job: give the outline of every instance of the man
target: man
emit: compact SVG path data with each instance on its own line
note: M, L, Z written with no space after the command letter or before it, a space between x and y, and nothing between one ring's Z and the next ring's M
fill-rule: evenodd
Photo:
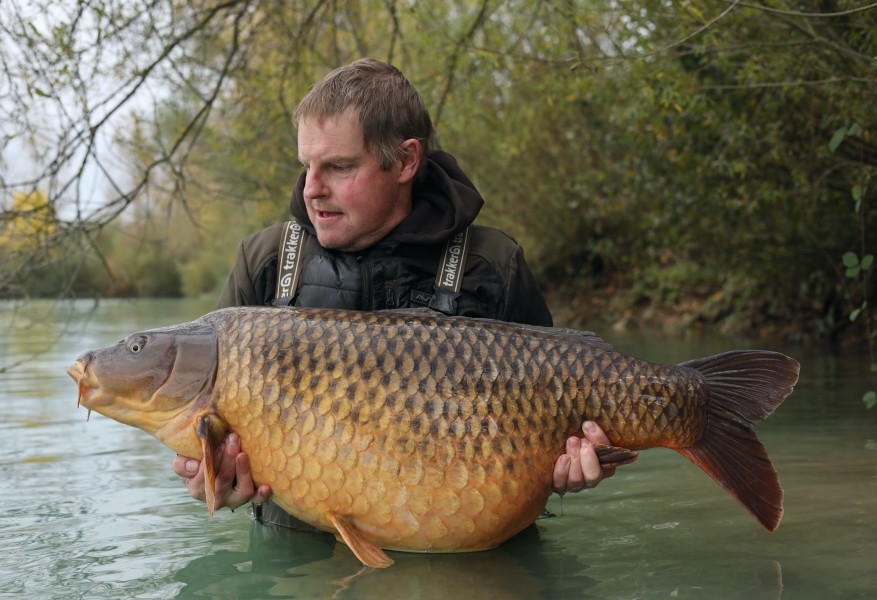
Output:
M498 230L472 225L484 201L450 154L431 150L434 133L429 114L418 93L398 69L376 60L364 59L333 71L310 91L296 109L293 119L298 131L298 153L304 168L293 193L290 212L307 234L301 244L300 283L286 297L276 298L276 284L282 265L278 250L285 225L275 225L244 240L219 301L219 307L269 304L371 310L426 306L449 314L489 318L550 327L552 318L518 244ZM216 480L216 506L233 509L252 501L257 520L296 528L300 524L269 501L270 487L254 483L237 435L231 434L223 445ZM592 445L609 443L604 433L593 422L583 425L584 439L570 437L564 454L557 460L553 475L554 490L560 493L592 487L612 472L602 472ZM435 275L449 240L469 231L469 241L459 289L442 286ZM194 498L204 500L203 463L186 457L177 457L172 464Z

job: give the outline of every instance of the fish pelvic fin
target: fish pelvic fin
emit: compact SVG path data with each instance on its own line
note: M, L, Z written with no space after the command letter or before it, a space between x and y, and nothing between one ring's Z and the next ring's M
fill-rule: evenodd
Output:
M197 435L201 441L202 453L204 464L205 498L209 515L213 517L216 505L215 490L215 482L216 476L215 459L217 451L225 438L228 428L219 416L212 412L205 411L196 416L193 425Z
M688 361L680 365L696 369L704 378L708 387L707 422L702 438L691 447L675 449L697 465L733 496L769 531L774 531L779 525L783 512L783 491L776 471L765 449L754 434L753 427L772 413L792 391L798 379L800 367L798 362L780 353L765 351L733 351L714 356Z
M395 563L387 554L371 541L366 538L352 523L345 518L334 513L330 513L326 516L338 532L341 538L347 545L358 559L366 566L376 568L385 568Z

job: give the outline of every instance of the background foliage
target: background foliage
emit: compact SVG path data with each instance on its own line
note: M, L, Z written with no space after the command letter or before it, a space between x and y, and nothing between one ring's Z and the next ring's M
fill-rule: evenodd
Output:
M480 221L501 227L522 242L560 320L579 324L595 318L686 327L709 326L732 332L779 332L792 338L841 336L871 344L877 150L875 135L877 64L877 4L846 1L652 1L568 0L550 3L529 1L269 0L142 0L126 3L97 0L87 3L6 2L1 6L0 141L3 145L0 296L57 295L215 295L232 261L237 240L268 224L287 219L287 200L298 171L290 113L311 84L334 67L368 55L397 64L418 87L432 112L443 148L454 153L488 200Z

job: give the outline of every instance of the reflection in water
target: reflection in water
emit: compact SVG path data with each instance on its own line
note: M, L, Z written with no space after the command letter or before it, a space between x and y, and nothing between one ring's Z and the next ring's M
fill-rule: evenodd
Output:
M727 600L778 600L781 596L783 587L782 582L782 573L780 563L775 561L767 561L755 572L755 581L753 586L727 597Z
M783 588L780 562L751 558L734 565L729 579L728 565L695 563L681 569L671 561L642 564L616 577L594 565L589 565L560 544L541 534L535 525L493 551L459 554L428 554L391 553L396 563L388 569L364 568L343 544L336 543L331 536L292 531L251 523L249 545L246 551L221 551L192 561L176 574L176 580L185 584L176 597L182 600L201 598L323 598L327 599L402 598L414 600L523 599L663 597L690 597L735 600L779 600ZM629 557L619 554L619 562L623 565Z
M343 544L336 543L332 536L285 530L252 522L250 530L250 548L246 551L221 551L208 557L194 560L177 573L177 579L187 584L177 598L221 597L226 598L294 597L311 598L398 598L430 600L478 598L505 599L559 597L549 593L551 578L564 577L564 587L576 591L576 597L587 598L587 589L596 583L586 574L587 566L576 557L564 552L549 540L541 539L537 527L531 527L497 549L485 552L456 554L430 554L392 553L395 564L387 569L365 568Z

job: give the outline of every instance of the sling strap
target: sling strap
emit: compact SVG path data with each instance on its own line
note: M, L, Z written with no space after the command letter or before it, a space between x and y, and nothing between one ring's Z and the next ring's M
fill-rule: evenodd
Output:
M434 286L434 296L428 304L430 308L449 314L456 313L456 300L459 296L471 235L471 226L449 238L442 254ZM304 249L308 234L297 221L292 220L284 224L278 251L278 269L274 305L289 305L297 292L300 280Z

